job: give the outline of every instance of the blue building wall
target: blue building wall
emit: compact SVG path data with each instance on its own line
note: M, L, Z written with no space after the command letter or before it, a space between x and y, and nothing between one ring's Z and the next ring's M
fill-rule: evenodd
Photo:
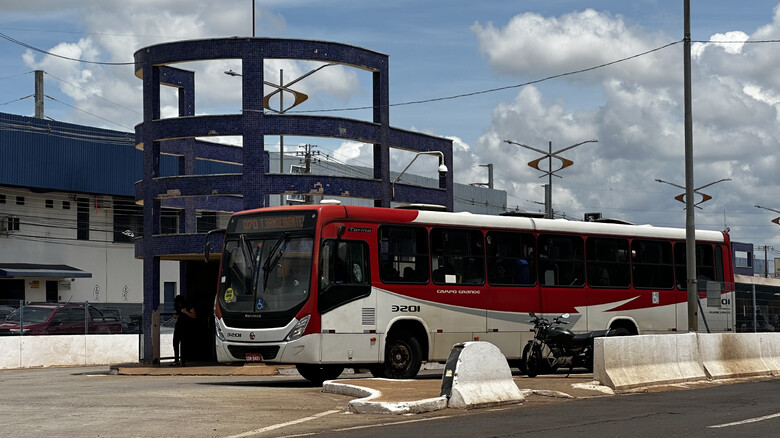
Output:
M0 184L36 189L53 190L128 197L135 197L135 182L143 179L143 152L135 148L135 134L4 113L0 113ZM241 166L211 161L198 160L195 168L197 174L241 173ZM160 176L174 176L179 174L179 157L163 154L160 158Z

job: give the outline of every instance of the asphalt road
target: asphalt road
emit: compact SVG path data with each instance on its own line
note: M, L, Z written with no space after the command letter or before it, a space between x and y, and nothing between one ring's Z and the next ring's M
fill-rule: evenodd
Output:
M423 436L427 438L461 436L625 436L636 437L681 436L773 436L780 427L780 379L724 385L706 385L702 388L643 394L609 396L576 400L563 400L467 411L452 409L410 416L352 414L347 411L349 397L324 393L298 376L131 376L109 375L108 367L0 370L0 430L5 436L20 437L60 436L81 437L199 437L336 436L340 437ZM756 421L729 425L752 419Z

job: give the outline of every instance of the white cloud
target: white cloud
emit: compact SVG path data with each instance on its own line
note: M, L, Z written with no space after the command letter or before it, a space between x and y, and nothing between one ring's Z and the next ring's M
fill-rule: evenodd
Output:
M481 24L477 22L471 28L478 40L481 49L488 57L488 62L497 72L508 75L520 75L524 77L555 74L596 66L640 53L673 41L671 38L647 33L629 27L620 16L614 16L589 9L581 12L575 12L556 17L546 17L533 13L516 14L502 29L496 28L493 23ZM670 62L668 56L662 54L651 59L646 58L610 67L608 71L599 70L587 75L567 78L578 82L603 75L652 78L657 80L660 74L658 70L659 64Z
M496 163L496 186L508 190L508 205L537 211L544 194L539 186L548 181L526 163L541 155L503 142L506 138L545 150L550 140L554 150L595 137L599 143L583 145L562 154L576 163L553 179L553 203L556 211L578 219L586 212L602 211L604 215L658 225L684 226L683 206L672 198L682 191L653 181L657 178L684 185L684 123L681 51L668 49L587 74L588 86L598 86L604 101L576 111L568 109L569 95L554 95L558 88L529 86L520 90L512 101L496 104L491 121L473 148L483 161ZM754 228L769 219L755 213L754 203L773 203L780 181L777 165L780 76L773 45L725 43L780 34L777 15L774 22L752 35L737 30L712 35L713 44L698 46L693 69L693 96L695 183L696 187L724 178L733 179L703 190L714 198L697 211L697 227L722 230L725 213L738 221L730 224L734 238L750 241ZM526 80L595 65L641 52L674 39L629 26L622 17L588 10L552 18L529 13L514 16L503 28L476 23L472 28L491 67L497 72ZM565 77L575 84L583 78Z
M252 35L251 9L242 0L212 0L195 3L183 0L129 0L125 2L86 1L79 4L81 12L67 11L80 19L88 36L73 42L65 41L45 50L70 58L115 63L132 62L135 51L147 46L175 40ZM32 68L41 69L61 79L50 83L74 100L73 121L115 129L130 128L141 121L142 82L134 76L132 65L112 66L72 62L28 51L24 56L24 63ZM241 108L241 80L223 75L225 70L241 71L240 62L227 60L209 62L194 62L175 65L196 72L196 113L223 113L239 113ZM356 71L342 66L327 67L297 84L294 89L306 93L322 107L334 100L342 103L363 92ZM269 60L264 67L268 82L277 82L280 68L284 68L287 82L322 64L307 62ZM256 30L258 36L279 34L286 26L284 18L259 5L256 14ZM177 114L175 97L163 101L162 114L170 116ZM14 8L13 13L41 11L41 1L28 8L20 6ZM51 12L60 9L62 2L51 2ZM92 114L101 114L98 122Z

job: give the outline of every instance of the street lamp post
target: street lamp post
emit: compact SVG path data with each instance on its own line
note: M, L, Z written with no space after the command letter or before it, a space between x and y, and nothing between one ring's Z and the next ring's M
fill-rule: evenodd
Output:
M565 147L556 151L552 151L552 142L548 142L548 151L544 151L540 149L530 146L509 140L505 140L505 142L511 144L535 151L542 154L542 156L526 164L531 167L543 172L543 176L548 176L548 183L545 187L545 218L553 219L552 198L552 176L561 177L555 173L574 164L574 161L561 157L559 154L568 150L586 143L594 143L599 141L594 139L585 141ZM561 168L554 170L552 168L552 159L555 158L561 161ZM548 162L548 167L546 171L539 167L539 163L546 159Z
M283 115L289 110L299 105L308 99L308 95L304 93L288 88L291 86L322 69L329 66L338 65L335 63L327 63L302 75L286 84L284 82L283 69L280 69L279 80L279 84L275 84L264 80L264 84L274 88L274 91L264 96L263 101L264 108L275 113ZM284 172L284 136L280 134L280 165L279 170L282 175ZM284 93L285 91L293 94L294 98L293 104L286 108L284 105ZM279 108L278 110L271 107L270 100L275 94L279 94ZM235 77L243 75L228 69L224 74ZM284 205L284 195L280 195L280 205ZM254 24L253 26L253 35L254 33Z
M422 152L417 152L413 159L410 162L395 179L391 182L392 194L392 200L396 199L395 198L395 185L414 162L420 155L437 155L440 157L438 171L440 178L444 177L448 171L447 167L444 163L445 157L443 152L439 151L420 151Z
M725 178L704 185L693 189L692 193L698 194L702 197L701 201L692 203L693 207L701 209L699 205L712 199L712 196L699 191L700 190L718 183L726 181L731 181L731 178ZM678 195L673 199L685 204L687 209L687 193L683 193ZM656 182L663 183L685 190L686 190L686 187L678 184L673 183L659 179L655 179Z

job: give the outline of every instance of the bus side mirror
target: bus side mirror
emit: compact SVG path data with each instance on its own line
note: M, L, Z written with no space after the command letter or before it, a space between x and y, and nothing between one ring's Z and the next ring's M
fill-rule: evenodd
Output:
M213 229L207 233L205 237L204 252L204 259L206 263L209 263L209 258L211 250L211 245L210 238L212 234L218 233L223 235L226 233L226 229Z
M204 257L205 263L209 263L209 258L211 250L211 246L210 242L207 241L205 244L204 253Z

